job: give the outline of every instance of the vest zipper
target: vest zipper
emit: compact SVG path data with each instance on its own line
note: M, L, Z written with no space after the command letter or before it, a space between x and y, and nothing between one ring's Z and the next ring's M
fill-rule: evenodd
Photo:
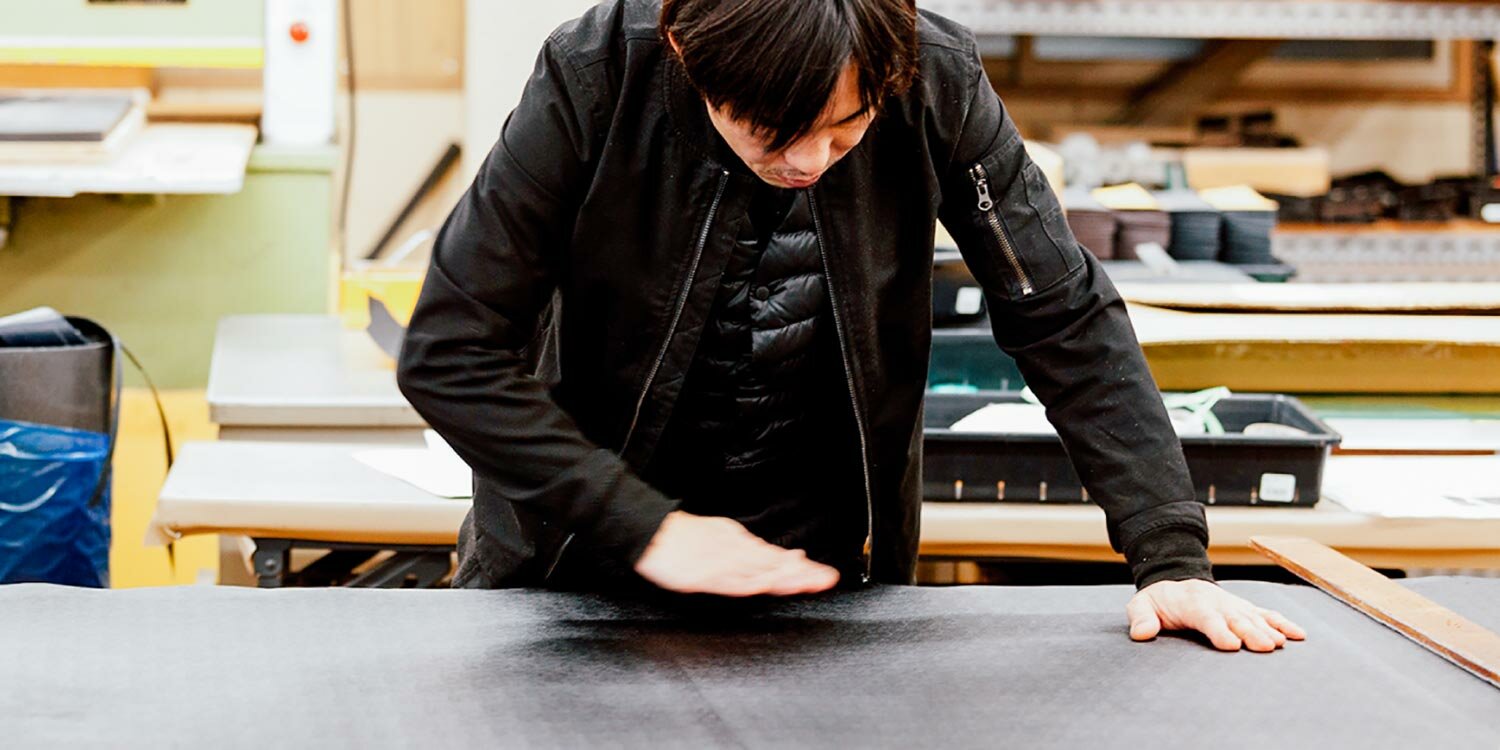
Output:
M623 457L629 446L651 388L667 355L695 281L712 227L724 195L730 174L728 170L721 170L715 195L697 242L694 255L685 280L678 294L674 313L657 358L653 364L642 387L631 421L617 454ZM543 578L544 582L549 579L559 563L563 554L576 535L570 533L563 542Z
M813 219L816 240L823 266L827 288L848 389L853 409L860 446L860 453L867 513L867 535L865 541L863 583L867 583L872 579L873 557L873 498L868 457L868 448L862 411L858 396L834 283L829 268L828 257L826 252L820 215L813 190L807 189L809 206Z
M1005 258L1013 270L1021 286L1022 295L1030 295L1035 291L1033 283L1027 274L1000 220L990 193L987 172L982 164L975 164L969 172L975 186L978 198L978 210L984 214Z

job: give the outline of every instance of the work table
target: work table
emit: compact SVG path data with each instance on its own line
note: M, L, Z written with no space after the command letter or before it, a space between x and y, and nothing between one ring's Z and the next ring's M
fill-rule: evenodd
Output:
M1231 581L1227 588L1299 621L1310 638L1271 655L1215 652L1196 639L1168 636L1146 645L1129 641L1123 610L1129 587L876 588L790 601L679 600L651 604L579 594L527 591L289 589L273 591L219 587L97 591L28 586L0 587L1 716L7 745L189 746L712 747L1404 747L1495 748L1500 737L1500 692L1312 587ZM1490 628L1500 627L1500 579L1435 578L1408 581L1417 591Z

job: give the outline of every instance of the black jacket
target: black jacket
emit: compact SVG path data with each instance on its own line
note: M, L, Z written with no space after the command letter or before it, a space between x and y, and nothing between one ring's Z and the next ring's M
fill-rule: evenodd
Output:
M735 237L723 216L743 214L757 178L722 164L705 107L656 29L658 4L649 0L611 0L551 34L516 111L440 235L398 366L401 391L476 471L475 505L461 540L460 586L539 584L570 544L628 563L638 558L674 502L638 476L649 462L684 381ZM864 140L809 191L849 399L849 463L831 462L864 507L847 520L869 533L868 577L881 582L909 583L915 570L921 493L921 414L930 348L932 257L935 221L948 227L985 292L997 344L1016 358L1027 381L1042 399L1091 495L1106 512L1111 542L1134 567L1137 583L1208 575L1205 523L1181 451L1118 295L1094 259L1073 239L1057 202L984 74L971 33L946 19L922 12L919 76L910 93L890 100Z

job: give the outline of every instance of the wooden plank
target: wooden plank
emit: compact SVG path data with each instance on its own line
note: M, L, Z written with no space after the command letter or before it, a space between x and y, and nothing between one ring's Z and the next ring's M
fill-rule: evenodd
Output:
M1288 148L1214 147L1196 147L1183 150L1180 155L1189 186L1198 191L1247 185L1259 191L1307 197L1326 194L1331 186L1331 159L1327 149L1320 147Z
M1143 125L1170 125L1182 123L1213 103L1223 94L1233 88L1242 73L1280 46L1280 40L1254 39L1250 40L1214 40L1206 42L1202 52L1195 59L1170 66L1166 71L1136 91L1129 104L1114 120L1120 124Z
M263 107L262 96L258 90L249 90L239 97L227 96L177 96L153 100L145 109L152 122L212 122L219 123L230 122L258 126Z
M1123 282L1116 285L1127 302L1180 311L1241 311L1275 313L1336 313L1340 314L1407 313L1415 312L1466 315L1500 314L1500 282L1470 282L1349 283L1343 284L1208 284Z
M1236 507L1216 506L1205 508L1212 538L1208 554L1218 564L1265 564L1264 557L1249 547L1249 539L1260 536L1311 538L1341 551L1368 566L1379 568L1464 568L1500 570L1500 520L1452 519L1392 519L1353 513L1333 503L1324 502L1313 508ZM1103 511L1097 506L1080 504L925 502L921 510L921 555L963 558L1028 557L1120 562L1120 555L1109 547ZM1330 464L1346 459L1333 458Z
M153 70L141 67L103 67L99 66L0 64L0 81L4 81L5 88L72 88L77 89L100 88L151 88L153 81Z
M1141 345L1205 343L1324 344L1347 346L1354 343L1385 344L1408 343L1436 347L1446 344L1464 345L1483 349L1489 356L1500 355L1500 319L1493 315L1437 315L1380 313L1338 314L1321 312L1292 314L1272 313L1184 312L1133 303L1128 306Z
M1273 107L1289 103L1339 104L1380 102L1467 104L1471 97L1471 45L1467 40L1439 41L1435 56L1427 60L1298 61L1269 58L1254 64L1230 89L1219 94L1218 105L1240 107ZM1071 118L1103 106L1100 119L1126 111L1139 88L1161 76L1171 65L1161 61L1113 60L1101 62L1045 60L1028 63L1019 80L1014 70L1021 65L1015 60L987 58L984 67L1009 105L1041 101L1070 103ZM1019 122L1036 125L1058 120L1058 110L1047 110L1041 115L1024 113L1016 118ZM1093 115L1068 122L1087 122Z
M923 560L1002 560L1023 559L1122 564L1120 554L1111 549L1106 540L1091 546L1056 544L1015 544L983 541L968 543L921 543L920 554ZM1377 568L1406 569L1414 568L1456 570L1495 571L1497 557L1495 551L1477 550L1442 550L1346 549L1364 564ZM1231 545L1217 545L1209 549L1209 560L1216 566L1265 566L1265 557L1250 547Z
M1251 546L1281 566L1338 599L1399 632L1406 637L1500 689L1500 636L1408 589L1332 549L1309 539L1292 537L1252 537Z
M1276 233L1286 235L1330 235L1339 237L1373 235L1449 235L1460 237L1477 235L1492 236L1498 231L1495 224L1469 219L1455 219L1443 222L1411 222L1383 219L1374 222L1357 224L1351 223L1319 223L1285 222L1277 224Z

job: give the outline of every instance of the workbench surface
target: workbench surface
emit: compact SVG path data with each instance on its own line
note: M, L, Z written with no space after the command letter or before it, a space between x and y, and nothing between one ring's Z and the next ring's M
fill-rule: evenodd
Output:
M6 746L430 747L1015 747L1494 748L1500 745L1500 692L1315 589L1272 584L1231 582L1227 587L1300 621L1311 636L1273 655L1214 652L1197 640L1169 636L1145 645L1128 641L1123 608L1132 591L1124 587L878 588L786 602L685 600L648 604L576 594L527 591L244 590L220 587L95 591L38 586L0 587L0 719ZM1500 580L1451 578L1410 581L1418 591L1491 628L1500 627Z

